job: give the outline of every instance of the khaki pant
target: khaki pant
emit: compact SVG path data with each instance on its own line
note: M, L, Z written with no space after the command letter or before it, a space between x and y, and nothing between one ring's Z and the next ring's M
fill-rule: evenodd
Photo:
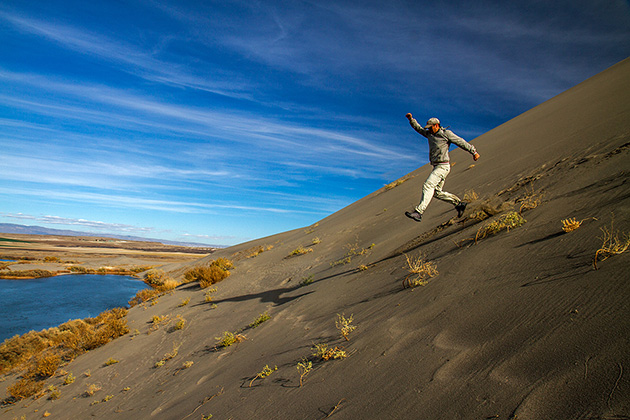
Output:
M438 164L434 166L433 170L423 185L422 196L420 203L415 209L418 213L423 214L430 202L433 196L438 199L455 205L459 204L461 200L455 195L442 190L446 177L450 171L450 164Z

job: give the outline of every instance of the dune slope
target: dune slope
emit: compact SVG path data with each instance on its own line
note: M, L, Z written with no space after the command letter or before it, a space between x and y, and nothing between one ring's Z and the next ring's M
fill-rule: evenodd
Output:
M229 278L219 284L210 303L196 284L185 284L153 306L131 308L128 319L132 333L79 357L63 369L78 377L73 384L63 385L61 376L48 381L62 392L58 400L25 400L0 410L0 418L38 417L47 410L54 418L197 419L212 415L214 419L459 419L630 419L630 251L592 264L606 229L619 232L620 241L630 230L630 63L630 58L472 141L482 156L476 163L462 149L451 152L453 164L445 189L463 197L465 192L478 194L461 220L447 203L433 201L419 224L403 216L415 205L430 167L425 165L407 176L404 184L379 190L314 225L218 251L209 258L186 265L168 267L173 276L181 277L186 269L220 257L231 259L235 266ZM435 264L438 274L421 287L403 288L408 260L420 257ZM525 218L522 226L483 236L486 227L513 211ZM315 343L345 349L347 358L324 361L312 355ZM356 328L345 341L334 325L339 313L352 318ZM247 339L226 349L214 347L224 331L239 332ZM561 220L571 218L582 222L578 230L563 233ZM298 362L311 361L313 370L300 381ZM248 327L265 310L272 317L255 328ZM273 371L268 377L253 379L267 364ZM102 388L90 397L83 396L90 383ZM167 316L157 328L151 323L152 316ZM186 321L183 329L173 329L178 316ZM250 255L259 247L266 249L255 257ZM305 254L289 256L302 246ZM103 366L108 357L120 362ZM160 368L155 363L168 358Z

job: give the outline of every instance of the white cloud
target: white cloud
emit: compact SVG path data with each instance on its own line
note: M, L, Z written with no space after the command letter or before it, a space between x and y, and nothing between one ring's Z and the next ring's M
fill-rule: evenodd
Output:
M147 233L154 232L156 228L148 227L139 227L130 225L115 223L108 223L100 221L94 221L82 219L70 218L49 215L41 216L37 216L20 213L1 213L0 215L5 218L31 221L39 223L69 226L79 226L97 229L103 231L109 231L131 233Z
M91 33L77 28L45 22L0 11L0 18L12 24L23 31L46 38L74 51L91 56L96 56L116 64L117 68L147 80L176 86L193 88L229 97L244 99L251 99L247 93L251 86L236 81L228 75L224 75L225 81L217 81L216 75L212 78L196 76L185 71L180 70L182 66L154 58L151 54L139 49L134 45L111 39L100 34Z

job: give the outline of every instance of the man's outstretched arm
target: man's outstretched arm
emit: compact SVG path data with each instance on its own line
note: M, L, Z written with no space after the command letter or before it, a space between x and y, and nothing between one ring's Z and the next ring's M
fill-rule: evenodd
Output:
M466 141L462 138L456 135L450 130L445 130L445 134L450 142L467 151L473 155L473 159L476 161L481 157L474 146Z
M417 122L413 117L411 113L407 113L406 116L409 121L410 124L415 131L426 137L427 133L427 130L423 127L417 123Z

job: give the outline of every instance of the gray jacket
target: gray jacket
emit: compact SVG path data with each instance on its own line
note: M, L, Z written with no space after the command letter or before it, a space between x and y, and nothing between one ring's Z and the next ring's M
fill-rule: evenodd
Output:
M419 125L415 119L411 117L410 121L410 125L419 133L428 139L429 147L429 156L431 164L435 165L449 162L449 156L448 152L450 144L454 144L467 151L473 155L477 152L474 146L452 132L441 127L438 132L434 134L430 131Z

